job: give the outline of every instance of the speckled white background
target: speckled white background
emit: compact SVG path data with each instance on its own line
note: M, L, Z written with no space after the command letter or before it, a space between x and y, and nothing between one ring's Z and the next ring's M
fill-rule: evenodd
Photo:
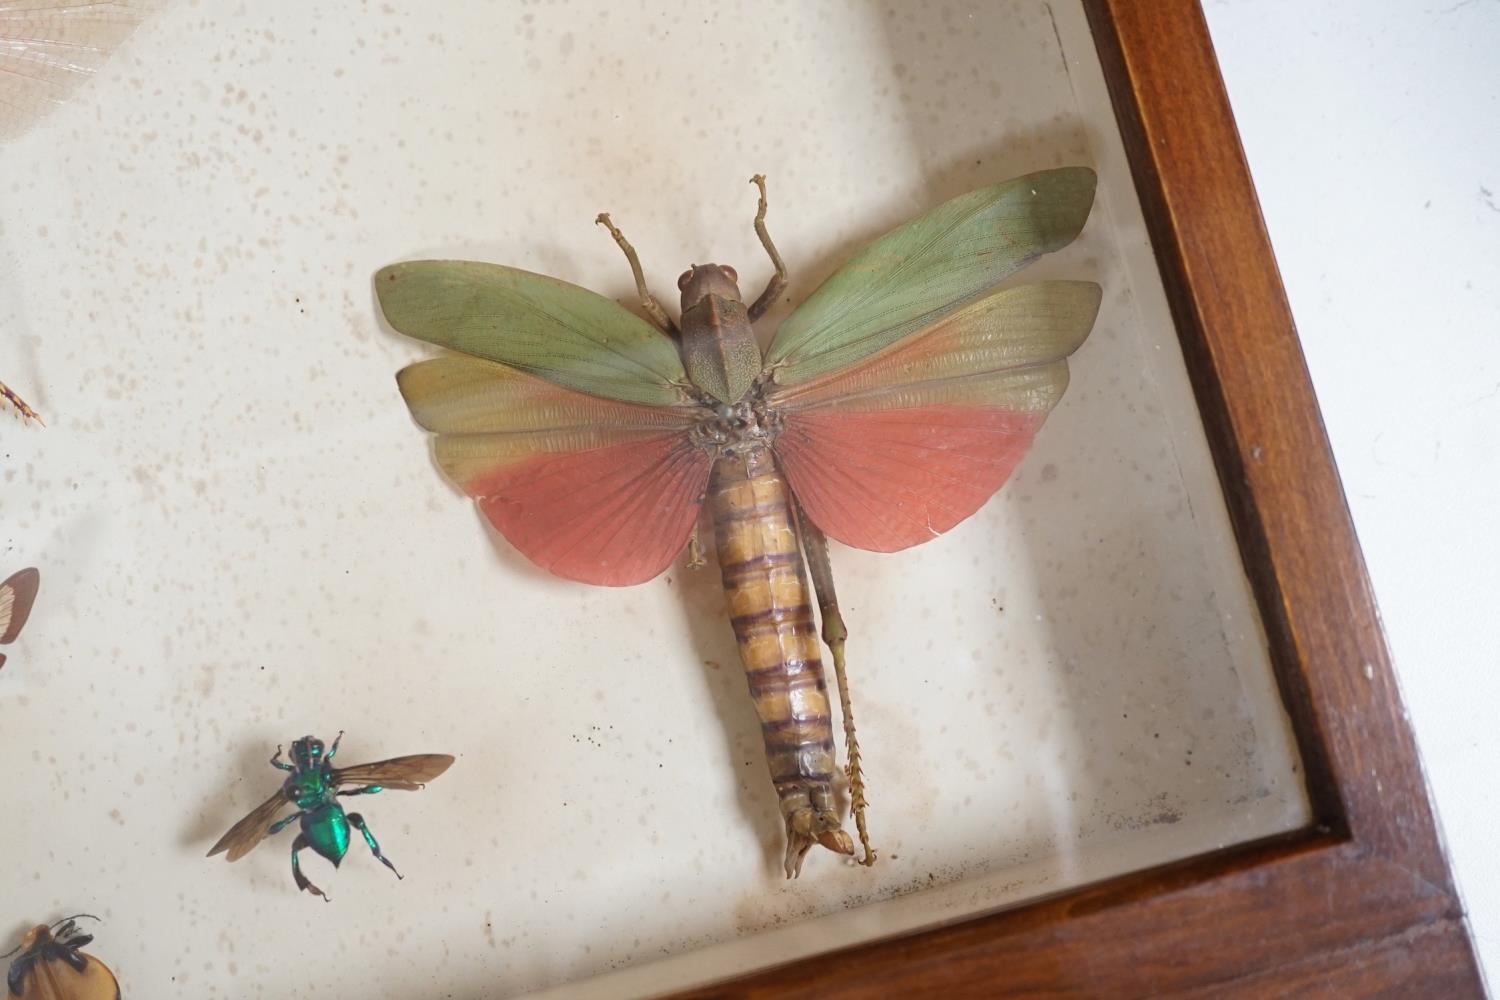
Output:
M729 4L450 4L350 3L178 4L156 17L74 102L0 155L0 373L48 418L45 430L0 423L0 569L40 566L44 584L32 622L0 677L0 739L10 759L1 932L79 908L104 916L97 947L133 996L498 995L634 967L568 995L637 993L955 915L1302 824L1301 789L1081 15L1035 3L783 4L750 15ZM628 270L592 216L607 208L634 242L661 293L689 261L733 261L752 288L768 271L751 232L753 170L771 175L771 225L800 297L858 244L948 196L1032 169L1085 161L1102 172L1100 204L1080 243L1033 273L1096 277L1107 289L1097 331L1076 358L1074 384L1003 496L945 538L895 557L836 551L880 865L869 871L817 853L797 883L780 880L781 826L712 569L615 592L552 580L485 533L472 506L441 480L395 391L393 371L425 351L378 325L368 282L376 267L403 257L459 255L542 270L628 300ZM360 808L407 880L399 884L357 844L339 873L309 856L307 873L334 897L326 908L291 886L287 833L234 866L201 857L220 832L277 786L266 759L278 741L344 728L346 761L425 750L457 753L456 767L426 791L365 799Z

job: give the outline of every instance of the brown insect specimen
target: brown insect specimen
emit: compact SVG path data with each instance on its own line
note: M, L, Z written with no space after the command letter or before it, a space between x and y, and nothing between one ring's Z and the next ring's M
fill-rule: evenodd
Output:
M28 568L17 572L0 584L0 644L9 644L15 640L28 619L39 587L39 572L34 568ZM0 654L0 668L6 661L5 654Z
M75 923L76 918L90 915L79 914L52 925L56 930L41 924L26 932L19 948L20 953L11 963L7 972L7 996L19 1000L120 1000L120 988L112 972L97 958L82 952L81 948L93 940L92 935L82 933Z

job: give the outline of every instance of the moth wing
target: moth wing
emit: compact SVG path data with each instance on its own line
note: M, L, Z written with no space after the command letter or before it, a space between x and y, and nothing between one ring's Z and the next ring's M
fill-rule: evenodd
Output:
M454 756L443 754L421 754L400 757L333 770L334 784L376 784L386 788L401 790L417 790L446 771L454 762Z
M156 5L138 0L114 0L110 2L68 2L64 0L30 0L0 3L0 141L15 138L62 101L97 69Z
M34 568L27 568L17 572L0 584L0 643L11 643L16 639L29 617L39 586L39 571Z
M415 261L386 266L375 275L375 288L381 309L390 325L403 334L468 355L500 363L580 393L629 403L668 406L690 402L683 389L688 381L675 345L662 332L613 301L588 290L554 278L494 264L465 261Z
M227 860L233 862L247 854L266 836L278 813L291 804L279 788L274 794L231 827L208 852L209 857L227 851Z
M962 195L883 235L843 265L786 318L777 331L765 359L776 385L794 386L839 370L893 345L981 295L1041 255L1068 245L1079 233L1092 207L1097 176L1088 168L1071 167L1038 172Z
M449 479L475 499L489 522L531 561L559 576L593 584L620 586L643 582L661 573L683 547L697 517L712 460L688 438L697 416L693 408L628 403L578 392L493 361L454 354L414 364L398 373L398 385L417 423L436 434L435 459Z
M15 1000L120 1000L119 985L112 972L94 956L79 952L79 956L85 963L83 970L77 970L64 960L57 958L39 958L21 978L19 991Z
M1069 381L1066 357L1079 347L1091 329L1101 298L1100 287L1088 282L1040 282L1005 290L974 302L879 355L825 377L774 393L770 398L785 422L772 447L805 513L824 533L853 547L893 552L938 536L975 512L1008 478Z

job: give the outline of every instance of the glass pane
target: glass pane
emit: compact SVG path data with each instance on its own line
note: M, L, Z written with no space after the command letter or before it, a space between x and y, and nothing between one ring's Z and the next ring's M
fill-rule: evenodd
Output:
M0 740L15 761L3 848L21 884L6 895L13 921L85 909L107 918L91 951L116 961L128 993L185 985L199 995L355 993L490 996L557 986L569 997L649 993L989 909L1306 824L1309 817L1297 764L1084 17L1074 3L513 5L337 2L173 7L153 17L85 89L4 154L0 375L44 415L46 428L4 423L3 574L34 563L44 576L33 619L0 675ZM1105 302L1066 393L1011 482L973 518L932 543L889 556L834 547L879 864L869 870L818 851L795 882L781 877L782 826L715 569L682 568L634 589L593 588L548 577L496 536L439 473L395 389L395 370L431 352L379 324L369 278L381 265L416 256L491 260L555 275L633 304L629 270L594 215L608 209L639 251L658 296L690 262L732 262L752 295L770 272L752 229L754 171L770 176L769 226L791 270L790 302L801 299L849 253L895 224L971 188L1065 163L1098 168L1099 200L1081 240L1023 275L1097 279ZM265 762L277 743L342 729L347 763L421 751L460 756L429 789L356 800L405 880L399 884L358 845L338 873L307 854L303 866L337 906L297 897L288 869L289 830L231 867L202 853L281 779Z

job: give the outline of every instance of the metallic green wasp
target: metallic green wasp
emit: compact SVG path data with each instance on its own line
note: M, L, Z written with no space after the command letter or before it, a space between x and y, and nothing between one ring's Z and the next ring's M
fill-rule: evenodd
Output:
M385 856L360 813L346 813L336 797L377 793L384 790L418 790L448 769L455 757L443 754L412 755L344 768L330 766L343 734L341 730L325 756L323 741L309 735L293 742L291 765L282 761L282 746L269 762L278 769L291 772L276 793L233 826L208 853L210 857L225 851L231 863L248 853L262 840L299 819L301 830L291 849L292 872L298 888L328 899L325 893L309 881L301 872L297 854L308 846L338 868L348 849L351 826L359 830L374 855L401 879L392 862ZM290 803L299 811L277 820L276 815ZM342 784L359 786L341 791Z

